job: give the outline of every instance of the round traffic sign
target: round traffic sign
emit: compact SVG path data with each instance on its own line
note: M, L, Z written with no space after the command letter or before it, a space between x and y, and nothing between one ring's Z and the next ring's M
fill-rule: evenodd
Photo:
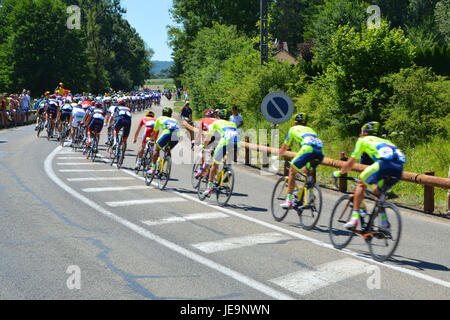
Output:
M263 101L261 105L261 111L265 119L270 122L274 124L281 124L286 122L290 120L293 115L294 111L294 104L291 98L286 94L282 92L273 92L266 96Z

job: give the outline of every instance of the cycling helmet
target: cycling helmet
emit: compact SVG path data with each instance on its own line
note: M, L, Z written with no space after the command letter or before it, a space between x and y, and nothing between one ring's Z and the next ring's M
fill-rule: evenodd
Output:
M362 127L362 131L368 134L369 135L371 135L378 136L381 130L381 124L378 122L373 121L368 123L367 123Z
M207 111L206 109L205 116L208 117L215 117L215 115L216 115L214 110L208 109Z
M65 99L65 103L70 104L72 101L69 99Z
M224 119L226 116L225 110L222 109L218 109L216 112L216 114L217 118L222 119Z
M306 125L308 122L308 116L302 113L298 113L295 118L294 121L300 125Z
M162 115L167 117L171 117L173 112L171 108L169 107L165 107L162 112Z
M124 100L119 100L118 103L120 105L126 105L126 101Z
M155 116L155 115L153 111L148 111L145 115L146 117L150 117L154 118Z
M95 107L100 108L102 107L102 104L98 102L96 104L95 102Z

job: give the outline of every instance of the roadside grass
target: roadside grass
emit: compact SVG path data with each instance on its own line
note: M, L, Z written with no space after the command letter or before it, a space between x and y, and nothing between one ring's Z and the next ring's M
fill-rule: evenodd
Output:
M173 79L150 79L145 81L145 86L147 87L151 87L152 89L157 87L161 89L174 89L176 88L175 83Z

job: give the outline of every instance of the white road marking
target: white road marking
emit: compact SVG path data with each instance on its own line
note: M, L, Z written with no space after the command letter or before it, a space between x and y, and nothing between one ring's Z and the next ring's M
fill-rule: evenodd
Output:
M57 160L82 160L82 159L86 160L86 158L84 157L58 157Z
M65 170L58 170L59 172L64 173L80 173L97 172L116 172L119 170L115 169L96 169L98 170L92 169L69 169Z
M67 181L70 182L87 182L106 181L122 181L135 180L134 178L130 177L88 177L84 178L68 178ZM99 170L95 170L96 172Z
M67 163L57 163L58 166L88 166L103 165L103 163L89 162L76 162L71 163L69 162Z
M363 262L355 259L347 258L320 265L314 270L301 271L283 276L269 281L285 289L300 295L305 295L319 289L333 284L356 276L365 273L369 264Z
M228 218L229 216L219 212L215 212L213 213L202 213L192 214L181 217L172 217L166 218L159 220L152 220L142 221L142 223L147 225L150 226L162 225L167 224L184 222L196 220L218 219L221 218Z
M388 262L383 262L385 263L375 261L369 256L365 256L353 251L346 249L339 250L335 248L330 244L295 232L270 223L247 216L226 208L216 206L207 202L203 202L196 198L172 189L168 188L165 190L191 201L199 203L203 205L250 222L263 226L281 233L283 233L302 240L307 241L318 246L339 252L352 256L352 257L361 259L367 262L391 269L423 280L449 288L450 288L450 282L427 275L416 271L391 264ZM138 179L146 181L145 179L137 175L133 172L122 168L120 170Z
M164 203L184 202L187 200L178 197L176 198L170 198L152 199L132 200L124 201L106 202L106 206L107 205L111 207L121 207L137 205Z
M138 190L143 190L148 189L150 188L145 185L140 185L136 186L116 187L107 187L87 188L81 190L84 192L89 193L108 192L117 192L121 191Z
M61 147L57 147L47 158L45 161L45 170L50 179L56 184L71 195L105 216L124 226L146 238L182 255L187 258L225 275L257 291L275 299L284 300L293 300L294 298L286 294L268 286L251 278L233 270L215 262L156 235L143 228L124 219L105 209L93 201L87 198L70 187L57 177L52 168L52 162L55 156L60 150Z
M261 234L256 234L248 236L232 238L225 239L217 241L205 242L194 244L192 246L206 253L211 253L241 248L251 246L262 244L266 244L275 243L281 241L287 240L292 238L279 233L265 233Z

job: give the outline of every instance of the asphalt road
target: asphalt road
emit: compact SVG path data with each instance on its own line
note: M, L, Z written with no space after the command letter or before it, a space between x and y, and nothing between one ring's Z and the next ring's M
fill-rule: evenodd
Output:
M191 158L189 145L186 138L174 151L174 166L167 190L161 191L154 187L146 187L142 177L132 172L138 145L129 142L126 160L121 170L109 165L103 135L101 141L101 158L92 163L67 147L60 148L57 142L35 137L34 125L0 132L0 299L72 299L131 300L140 299L163 300L280 300L438 299L447 300L450 294L450 249L450 221L402 209L403 232L400 244L393 258L384 264L371 260L366 242L356 237L347 250L339 251L331 246L328 234L328 220L332 207L341 194L323 189L324 205L321 218L315 230L305 231L299 225L298 217L292 213L281 223L274 222L269 208L272 191L277 177L262 175L257 169L235 164L236 180L234 194L226 208L217 207L214 201L200 202L190 183L191 164L178 163L181 158ZM132 136L142 115L134 114ZM158 115L161 108L154 107Z

